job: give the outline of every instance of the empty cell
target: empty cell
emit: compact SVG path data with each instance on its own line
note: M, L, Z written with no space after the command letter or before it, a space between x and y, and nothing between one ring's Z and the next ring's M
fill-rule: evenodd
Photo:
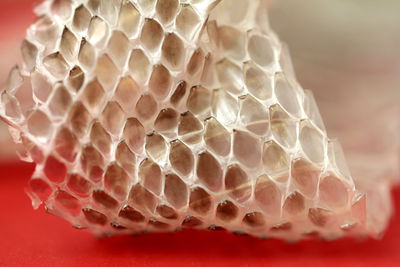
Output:
M239 165L235 164L228 167L227 171L225 175L225 187L229 195L234 199L239 202L243 202L250 198L252 188L251 183L246 172L241 169Z
M172 206L178 209L186 205L188 200L188 191L187 186L177 175L173 174L169 174L165 176L165 178L164 193L167 200Z
M222 186L223 178L223 172L218 160L213 157L209 152L204 152L198 155L197 165L196 172L197 170L197 175L201 183L203 183L209 189L215 192L220 190Z
M204 140L208 148L217 154L221 156L225 156L229 155L231 148L231 136L227 129L213 117L205 121L205 127Z
M121 79L118 85L114 95L115 100L116 100L126 113L131 113L134 109L139 98L141 94L141 90L137 83L130 76L126 76Z
M60 190L56 192L55 193L55 205L59 207L71 215L76 216L80 214L81 208L81 204L79 200L68 193L64 191Z

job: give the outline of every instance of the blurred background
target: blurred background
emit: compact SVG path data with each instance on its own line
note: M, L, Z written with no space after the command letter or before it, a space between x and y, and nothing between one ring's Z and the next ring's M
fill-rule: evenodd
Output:
M304 88L312 90L315 96L330 136L338 138L342 144L353 176L368 178L373 180L383 176L390 179L395 177L400 165L399 161L400 117L400 0L309 0L305 1L293 0L270 0L270 25L289 47L297 77ZM35 18L32 9L40 0L1 0L0 19L0 88L4 88L9 70L20 60L19 45L25 35L25 30ZM0 158L7 160L15 160L15 148L10 140L5 124L0 121Z

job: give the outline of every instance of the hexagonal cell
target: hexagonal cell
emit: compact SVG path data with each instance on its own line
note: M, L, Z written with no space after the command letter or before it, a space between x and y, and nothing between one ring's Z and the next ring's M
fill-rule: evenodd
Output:
M56 79L60 80L64 79L67 74L68 74L69 68L69 67L63 56L58 52L46 56L43 60L43 64L46 68L49 73Z
M211 105L211 93L208 89L201 86L195 86L190 89L190 92L187 101L187 106L188 110L197 115L203 113L208 110Z
M171 142L170 147L169 160L171 165L177 173L185 177L192 173L194 166L194 157L191 150L184 144L180 141L178 140L174 140L176 141Z
M125 141L123 141L119 143L115 152L115 156L116 160L119 164L126 172L132 176L134 175L135 170L136 158L135 154L131 151Z
M30 42L26 40L24 40L21 45L21 55L23 60L24 66L28 71L31 71L34 67L36 65L36 61L38 52L38 50L36 46Z
M329 208L339 208L343 207L347 205L349 200L348 191L347 187L342 179L331 173L327 176L322 178L319 184L319 196L320 204Z
M272 77L255 65L251 63L245 63L244 68L244 78L245 84L249 92L255 97L261 100L266 100L272 97L273 88Z
M123 135L128 146L134 151L138 153L140 153L144 145L145 139L145 131L143 125L135 118L130 118L126 121L123 133Z
M44 173L49 180L56 183L60 183L64 181L66 177L67 173L67 168L64 163L60 162L57 158L51 155L46 159L46 161L44 167Z
M179 106L181 103L183 99L186 94L187 83L184 81L179 81L174 92L171 96L170 99L171 104L175 107Z
M147 81L149 77L151 70L151 65L149 60L145 54L141 49L135 49L133 50L132 50L128 65L130 73L134 80L138 82L139 84L144 85Z
M251 182L248 177L247 173L241 169L240 165L235 164L228 167L225 176L225 187L229 195L234 199L239 202L243 202L249 199L251 195L252 191L252 187Z
M161 216L166 219L171 219L171 220L179 218L178 217L178 215L176 211L172 208L166 205L160 205L156 208L156 212Z
M78 51L79 46L79 42L75 35L66 27L65 27L61 37L60 46L60 51L61 53L67 61L71 61L74 60L75 56Z
M157 199L154 195L141 185L139 184L135 184L137 185L133 186L129 194L129 203L134 206L138 208L148 212L153 213L156 207L157 203Z
M157 49L160 45L163 38L164 33L162 28L161 26L156 20L147 18L142 28L140 39L145 48L151 51L153 51Z
M67 179L67 185L70 190L74 193L78 195L78 196L85 197L89 196L90 193L92 188L92 184L87 180L85 178L78 174L74 173L75 174L70 174Z
M29 189L42 201L44 201L48 199L48 198L52 193L52 189L48 183L42 179L40 178L34 178L29 181Z
M226 91L231 93L235 95L239 95L243 93L244 86L243 83L244 78L243 77L243 72L239 66L227 59L224 59L216 64L216 70L219 82L222 88Z
M102 155L101 154L96 148L91 145L87 145L83 147L80 160L83 171L88 175L91 180L95 182L99 182L102 179L103 175L104 160Z
M215 192L220 190L222 186L222 179L223 171L217 159L216 159L208 152L203 152L198 155L197 166L197 170L196 168L198 179L199 177L200 182L207 186L208 189Z
M130 113L133 111L139 98L141 94L141 90L140 88L135 81L130 76L126 76L121 79L118 85L114 95L115 100L119 103L124 110L125 112Z
M173 174L168 174L165 178L164 193L167 200L171 205L178 209L182 207L187 204L188 198L188 191L187 186L177 175Z
M49 108L53 115L56 116L63 116L66 114L72 103L72 99L71 96L66 88L62 84L58 83L55 86L54 91L50 100L49 104Z
M128 192L127 192L130 182L130 178L127 174L118 164L114 163L113 164L109 166L104 176L104 185L106 189L110 192L117 198L122 201L126 198Z
M267 133L269 126L269 118L268 111L267 107L263 105L250 95L245 96L240 98L240 113L239 115L241 123L250 131L258 135L264 135Z
M94 47L84 38L83 38L81 42L81 43L78 56L78 60L81 66L86 70L90 70L95 66L96 60L95 62L96 56L96 51Z
M159 99L163 99L169 94L171 87L171 76L167 68L162 65L156 65L153 67L153 71L150 78L149 85L149 90L154 93L155 96Z
M236 122L239 110L239 105L237 99L222 89L218 89L213 91L212 96L212 113L215 118L224 125L231 125Z
M289 195L286 198L283 205L283 213L287 216L295 216L303 214L305 210L306 206L305 200L304 196L297 192L294 192Z
M316 129L312 124L307 121L301 121L300 126L299 141L304 152L309 159L313 162L318 164L322 164L324 160L325 152L325 141L324 137L319 130Z
M56 135L55 139L54 140L56 153L62 157L64 159L69 162L74 162L76 158L79 151L79 142L76 136L67 128L61 128Z
M179 115L175 110L171 108L166 108L168 109L162 109L158 115L154 123L154 127L156 131L163 132L165 132L174 131L178 125Z
M89 42L96 46L100 47L100 48L104 46L109 34L109 29L106 22L98 16L94 16L93 18L92 16L88 29L88 38Z
M162 187L162 175L161 168L155 163L149 159L144 159L141 163L139 167L139 173L140 183L144 185L144 187L148 189L157 195L160 195Z
M310 198L314 196L317 190L320 174L321 176L321 170L308 161L301 158L299 158L292 161L291 168L291 172L292 180L300 191L302 193L306 196L310 197Z
M231 138L230 134L221 123L218 122L215 118L211 117L205 121L205 127L204 140L208 148L210 148L212 151L221 156L225 156L229 155L231 147Z
M106 91L111 91L114 87L118 81L120 72L117 68L113 61L111 59L106 53L98 58L96 66L96 72L97 78L101 84L102 84Z
M269 66L275 62L275 58L274 51L272 44L272 40L267 36L256 33L252 32L254 33L250 33L250 35L248 39L248 50L250 57L253 61L261 66L265 67Z
M139 118L145 121L149 120L156 114L158 107L157 101L156 101L152 95L148 94L145 94L141 96L136 105L136 113L138 114Z
M167 24L171 22L175 17L176 16L178 11L179 5L180 4L178 0L158 0L156 6L156 12L158 17L163 24Z
M203 223L203 221L198 218L197 218L193 216L187 216L182 223L182 227L187 228L193 228L200 227Z
M193 8L189 5L183 5L176 19L176 26L177 32L181 35L186 38L186 40L190 41L196 33L197 33L201 26L202 22L199 16Z
M120 210L120 211L118 216L120 217L136 223L144 222L145 221L145 217L138 211L131 207L127 205Z
M73 19L72 24L75 30L79 32L82 32L87 30L91 19L91 15L90 13L83 4L78 7L75 10Z
M289 171L289 163L290 159L288 153L286 153L284 149L274 141L272 139L271 141L267 141L263 146L262 159L264 166L267 172L273 175L278 174L280 174Z
M92 197L95 202L106 208L110 209L114 209L118 207L119 205L118 201L105 192L101 190L96 190L92 192Z
M271 129L273 136L278 143L287 148L291 148L294 147L297 141L297 121L293 119L278 105L271 106L269 111L270 117L270 121Z
M66 212L73 216L78 216L81 210L81 204L79 200L68 193L64 191L60 190L56 192L55 193L55 205L59 207Z
M254 196L260 208L264 211L271 216L280 216L282 194L278 186L266 175L263 175L259 177L258 176L254 192Z
M200 142L201 140L201 135L203 128L203 126L199 120L190 112L186 112L182 114L181 115L180 120L178 128L178 134L180 137L180 139L189 144L195 144Z
M118 23L119 25L129 37L136 35L136 34L138 30L141 16L139 12L132 3L128 1L124 1L121 6L120 11Z
M325 209L319 208L310 208L308 212L308 217L313 224L320 227L325 227L328 222L330 218L329 218L332 214L331 212Z
M275 76L275 87L274 91L279 103L289 114L299 117L302 113L300 98L301 100L300 91L302 89L299 89L297 83L296 85L293 81L289 81L287 77L282 73L277 73Z
M40 110L36 110L31 113L27 119L27 125L29 133L35 136L41 140L42 142L46 142L50 136L53 131L52 123L46 114Z
M125 114L121 107L117 102L111 101L106 105L101 115L101 121L106 130L111 133L117 136L118 136L122 129L122 127L125 122Z
M197 188L192 189L190 193L189 208L198 213L206 216L211 209L212 205L212 198L210 194L207 191L200 187L195 187Z
M146 136L146 142L145 147L147 155L151 158L156 162L158 163L162 163L166 161L167 157L167 144L162 136L156 133L152 133L152 134Z
M99 212L89 208L83 208L82 211L87 221L93 224L101 225L105 225L106 224L108 220L107 216Z
M106 95L104 90L100 83L99 83L97 79L88 83L80 96L82 101L89 110L91 112L96 115L100 110L104 103Z
M104 154L106 155L110 153L112 144L112 140L110 135L108 133L99 122L95 122L92 127L90 133L90 139L93 145Z
M125 36L125 34L120 31L114 31L112 34L110 39L108 43L108 52L113 60L119 67L123 67L127 59L128 55L130 51L130 43L129 39Z
M218 204L216 211L216 218L224 222L230 222L234 220L238 217L239 211L239 209L235 204L228 200L224 200Z
M41 73L39 71L36 67L31 73L31 83L33 94L37 97L39 101L46 102L52 90L52 87L47 77Z
M262 213L258 212L250 212L245 215L243 219L243 224L248 227L252 228L256 228L263 227L266 223L265 219Z
M87 131L91 118L89 113L85 107L81 102L76 102L72 107L69 113L68 120L70 126L73 132L80 137L84 135Z
M243 60L246 55L246 37L244 33L230 26L221 26L223 27L219 27L218 31L220 39L224 54L237 60Z
M258 166L261 161L261 145L259 139L254 137L247 132L235 130L234 132L233 145L233 151L235 156L240 163L249 168L254 168Z
M185 58L185 50L183 42L177 35L173 33L170 33L165 36L164 41L162 47L162 56L163 58L166 62L169 67L174 70L178 70L182 68L183 62Z

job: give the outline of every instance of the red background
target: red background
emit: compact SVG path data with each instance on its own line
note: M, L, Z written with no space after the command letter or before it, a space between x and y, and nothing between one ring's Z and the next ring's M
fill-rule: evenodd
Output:
M400 215L396 213L383 239L358 241L350 239L346 239L333 242L313 241L306 241L290 244L277 240L261 240L246 236L236 236L226 232L184 231L172 234L150 234L138 236L120 236L102 239L98 239L86 231L73 229L70 224L44 212L43 207L38 211L33 210L29 199L23 191L35 166L21 163L4 164L0 168L0 266L123 266L127 265L154 266L166 265L177 266L253 266L258 265L317 266L400 266ZM31 11L33 0L0 0L0 44L3 48L2 54L18 52L18 46L13 44L20 42L24 31L34 17ZM397 210L400 210L400 190L396 189L393 193ZM9 47L6 52L3 47Z

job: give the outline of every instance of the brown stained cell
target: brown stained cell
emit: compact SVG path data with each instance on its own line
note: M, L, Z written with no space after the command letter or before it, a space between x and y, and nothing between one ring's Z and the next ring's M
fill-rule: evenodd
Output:
M81 155L81 160L80 158L82 168L84 172L86 172L90 179L95 182L99 182L102 179L103 175L103 170L104 160L101 154L96 148L91 145L86 145L83 149Z
M200 121L190 112L186 112L182 114L181 115L181 116L178 128L178 135L181 136L187 136L200 132L203 128L203 127Z
M57 134L54 140L55 144L54 148L58 155L59 155L64 159L69 162L74 162L76 158L79 151L79 142L75 135L67 128L61 128Z
M261 66L265 67L275 62L274 53L274 49L272 46L272 42L269 37L257 34L254 34L249 37L248 42L248 51L251 59L255 62Z
M149 226L150 226L158 230L165 230L169 228L170 226L169 224L159 221L158 221L154 219L153 219L149 221Z
M109 33L109 30L107 24L104 20L97 16L93 16L95 17L92 17L89 25L87 34L89 42L96 46L101 47L104 45L105 40L106 40Z
M141 96L136 105L136 111L140 118L141 119L146 121L150 119L156 114L158 107L157 101L154 99L152 95L148 94L145 94Z
M85 107L81 102L76 102L71 109L69 113L69 123L73 132L80 137L84 135L87 131L91 118L89 113Z
M117 82L119 78L119 74L120 72L117 68L111 58L106 54L103 55L98 58L96 68L96 74L99 81L102 84L106 91L109 91L113 89Z
M140 209L153 213L156 207L157 203L157 198L150 192L145 188L139 184L135 184L137 185L133 186L130 192L129 197L129 203Z
M68 110L72 103L72 99L67 89L61 84L57 83L55 86L53 94L49 103L49 108L53 115L58 116L64 116Z
M190 92L187 101L187 108L194 114L200 114L206 111L210 108L211 104L211 93L208 89L201 86L195 86L190 89Z
M121 209L119 213L119 217L129 220L133 222L138 222L136 223L144 222L145 218L140 212L131 207L127 205Z
M274 138L280 144L285 147L290 148L294 147L296 143L297 139L297 121L289 117L289 115L277 104L272 106L271 106L269 111L270 117L271 130Z
M49 96L52 91L52 86L49 81L47 77L44 74L40 73L38 69L33 70L30 75L32 89L34 96L35 96L41 101L46 102Z
M161 193L162 179L162 175L161 168L155 163L149 159L144 159L146 160L142 161L139 167L139 175L140 181L144 186L146 188L153 192L154 194L158 195Z
M170 34L167 34L164 40L162 47L162 56L167 63L170 68L174 70L177 70L181 68L184 60L185 58L185 50L184 45L182 41L177 35L173 33L168 33Z
M132 150L138 153L140 153L143 147L145 140L145 131L143 125L135 118L129 118L126 122L123 133L124 139L125 139L127 144L130 148Z
M140 92L141 92L140 88L137 84L130 76L126 76L120 80L119 85L118 85L114 95L115 99L121 106L124 110L125 112L130 113L133 111L140 96Z
M98 80L93 80L87 84L81 95L81 99L82 101L88 109L90 111L93 113L97 113L102 106L105 100L105 92Z
M197 49L192 55L187 67L187 71L190 76L195 77L200 74L202 70L204 65L205 57L203 50L199 49Z
M237 60L241 60L245 57L246 53L245 48L246 50L246 47L245 42L246 38L245 34L238 30L232 27L228 26L221 26L223 27L219 27L218 34L219 34L220 42L221 45L225 54Z
M48 199L52 192L52 189L48 183L42 179L38 178L34 178L29 181L29 189L42 201L44 201Z
M153 71L150 78L149 85L149 90L154 93L155 97L159 99L163 99L169 94L171 87L171 76L167 68L162 65L156 65L153 67Z
M324 227L328 222L329 221L329 217L332 215L330 211L320 208L310 208L308 212L308 217L313 224L320 227Z
M133 50L132 50L128 65L130 73L134 80L138 82L140 85L144 85L147 81L149 77L151 70L151 65L149 60L145 54L141 49L135 49Z
M272 216L276 216L280 214L281 206L281 194L280 190L276 184L266 175L261 175L257 180L254 192L255 199L260 208L268 214Z
M209 193L207 193L204 189L200 187L195 187L197 188L192 189L190 194L189 205L190 209L198 213L206 216L211 209L212 203L212 198Z
M127 192L130 181L130 179L126 172L118 165L118 164L114 163L108 167L106 172L104 176L104 184L105 188L121 201L125 199L128 193L129 192Z
M178 209L182 207L187 204L188 195L188 191L187 186L177 175L173 174L170 174L165 177L164 193L167 200L172 206Z
M244 225L248 226L253 228L260 227L264 226L266 224L265 219L262 213L258 212L250 212L252 213L248 213L244 216L243 221Z
M306 160L301 158L299 158L292 161L291 168L291 173L292 179L301 193L303 193L305 196L312 197L314 196L317 190L318 183L321 172L321 170Z
M193 228L201 226L203 223L200 219L193 216L187 216L182 223L182 227L187 228Z
M33 69L36 64L37 54L38 54L38 50L36 46L30 42L26 40L25 39L22 43L21 48L21 53L24 64L24 67L29 71Z
M85 76L83 72L80 67L76 66L74 67L73 67L69 74L69 76L66 83L74 92L78 92L81 88L84 82L85 78Z
M53 182L58 183L60 183L64 181L66 177L67 172L67 168L64 163L60 162L58 159L53 156L49 156L46 161L44 167L44 172L48 179Z
M136 34L137 33L141 15L140 14L139 12L131 2L127 1L123 1L122 4L120 11L118 23L119 25L124 31L128 36L132 36Z
M217 154L221 156L225 156L229 155L231 147L231 138L230 133L226 130L224 126L218 122L215 118L211 117L211 118L205 121L205 127L204 140L208 148Z
M140 38L142 43L145 47L145 48L149 50L153 50L157 49L160 45L164 34L163 30L161 26L156 20L150 19L146 19L144 25L143 25L141 34Z
M82 211L87 221L93 224L101 225L105 225L106 224L108 220L107 216L99 212L89 208L83 208Z
M331 173L329 176L322 178L319 184L319 195L321 204L328 207L333 208L340 208L346 206L348 203L349 198L348 195L348 190L344 182L338 177Z
M43 60L43 64L47 70L55 79L62 80L68 74L69 68L69 67L63 56L58 52L46 56Z
M272 174L281 173L289 170L289 157L285 150L275 142L272 139L271 141L267 141L263 146L262 158L263 164L267 172Z
M215 192L220 190L222 186L222 180L223 172L218 160L213 157L209 152L205 152L200 154L199 153L197 164L197 175L200 181L207 186L207 188Z
M183 99L186 94L187 83L184 81L180 81L177 85L177 86L174 92L170 98L170 101L172 105L176 107L180 105Z
M78 51L79 46L79 42L78 40L72 32L66 27L65 27L63 32L62 35L60 45L60 51L61 53L67 61L73 61Z
M75 216L79 215L81 209L81 205L79 200L68 193L60 190L55 193L55 205L59 207L68 213L73 216Z
M103 125L107 131L117 136L118 136L122 129L123 125L125 122L125 114L121 107L117 102L111 101L110 101L105 108L101 116L101 120Z
M254 137L247 132L235 130L234 132L233 145L233 150L234 154L240 163L249 168L254 168L258 166L261 161L261 145L259 139Z
M258 67L253 64L249 63L245 63L244 68L244 81L246 86L248 90L252 95L258 99L262 100L266 100L272 97L273 86L272 85L272 75L269 75L262 70Z
M180 141L178 140L174 140L176 141L171 142L170 147L169 160L171 165L175 170L177 173L183 176L188 176L193 171L194 165L194 157L190 149L184 144Z
M157 1L156 10L157 14L160 20L163 24L166 24L172 21L175 17L178 11L179 5L179 1L177 0L159 0Z
M166 205L159 205L156 209L157 213L164 218L169 219L177 219L178 217L178 215L176 211L172 208Z
M88 42L83 38L81 42L81 43L78 56L78 60L80 64L83 68L87 70L91 70L95 65L96 53L95 48Z
M72 23L74 29L80 32L86 31L88 27L91 19L91 15L89 11L86 9L84 5L81 5L77 8L76 8L74 16Z
M239 202L243 202L250 198L251 194L251 183L248 178L247 174L241 169L239 165L235 164L228 167L227 171L225 175L225 187L229 194L232 198Z
M151 133L153 134L147 135L145 148L146 150L147 155L153 159L153 161L157 162L162 162L166 160L167 154L167 145L163 137L160 135L156 133Z
M220 203L219 204L216 210L216 217L220 220L226 222L230 222L236 219L238 215L239 211L239 208L229 200L225 200Z
M127 59L128 55L130 51L130 43L129 39L125 36L125 34L119 31L114 31L108 43L108 52L113 60L119 67L123 67Z
M162 109L158 115L155 121L154 126L155 130L161 132L165 132L172 131L177 127L178 123L178 119L179 115L175 110L171 108L166 108L168 109Z
M100 151L104 154L106 155L110 153L111 149L111 141L112 143L111 137L98 121L97 122L93 124L93 125L90 132L90 139L93 145Z
M180 33L186 40L190 41L200 28L201 26L201 21L199 16L193 8L189 5L183 5L176 19L176 26L178 33Z
M117 208L119 204L118 201L105 192L101 190L97 190L93 191L92 197L94 201L103 206L106 208L111 209Z
M133 175L135 170L136 158L135 154L131 151L125 141L122 141L118 146L116 150L115 155L116 160L123 169L129 174Z
M250 95L245 96L240 98L240 102L241 106L239 115L242 123L249 131L257 135L264 136L268 130L269 126L269 118L268 111L267 107L262 104Z
M287 197L283 205L283 213L289 216L296 216L301 214L304 213L306 206L305 199L301 194L297 192L293 192L288 196Z
M67 179L67 185L70 190L74 193L78 195L78 196L85 197L89 196L90 192L92 188L92 184L87 180L85 178L78 174L70 174Z

